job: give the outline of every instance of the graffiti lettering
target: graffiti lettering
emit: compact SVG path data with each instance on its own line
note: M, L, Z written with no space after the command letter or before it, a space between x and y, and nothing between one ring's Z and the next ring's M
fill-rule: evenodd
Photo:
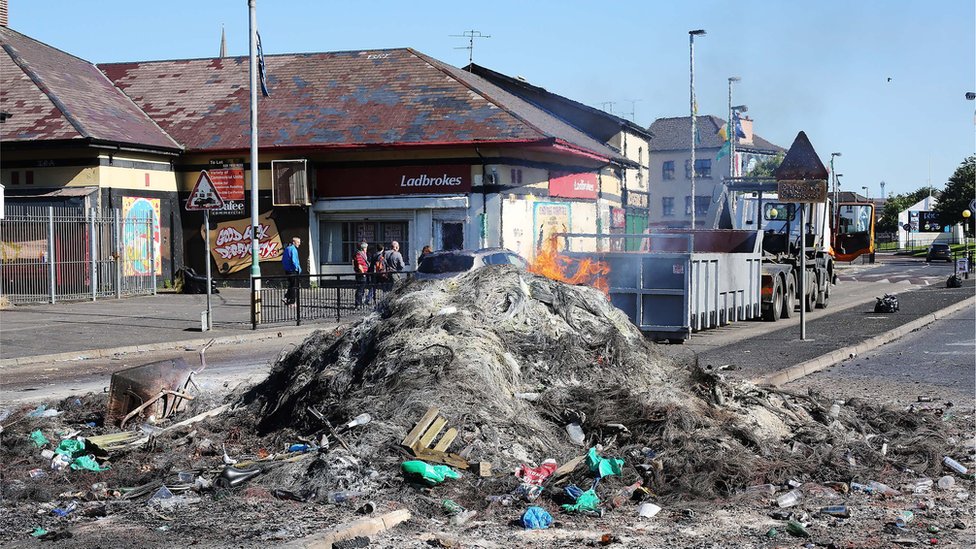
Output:
M237 242L226 246L219 246L213 249L223 259L244 259L251 256L251 248L250 243ZM272 241L261 243L259 250L259 257L263 259L269 259L277 257L281 254L280 247L280 243Z
M216 245L221 246L230 242L251 241L251 228L249 225L242 233L233 227L225 227L218 232L216 240ZM269 228L267 225L258 225L258 235L260 240L268 238Z

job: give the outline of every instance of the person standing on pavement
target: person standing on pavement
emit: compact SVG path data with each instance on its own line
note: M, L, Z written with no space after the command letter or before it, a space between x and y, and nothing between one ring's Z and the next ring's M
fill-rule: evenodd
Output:
M393 282L399 280L399 272L403 271L405 264L402 256L399 250L399 243L396 241L391 241L391 249L386 252L386 272L389 273L387 280Z
M369 267L370 279L369 290L365 301L369 305L375 304L376 290L379 286L387 281L386 257L383 244L377 244L377 250L371 258Z
M357 309L363 306L366 287L366 283L367 273L369 269L369 258L367 253L368 245L364 240L359 246L359 250L354 257L353 264L357 286L355 294L355 306Z
M283 302L287 305L292 305L296 303L298 293L299 277L302 271L300 263L298 250L301 244L301 239L298 237L293 237L291 242L285 249L282 258L282 265L285 272L288 277L288 287Z

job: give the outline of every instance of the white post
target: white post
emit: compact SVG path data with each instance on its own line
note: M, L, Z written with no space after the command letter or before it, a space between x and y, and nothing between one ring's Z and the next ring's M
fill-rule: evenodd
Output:
M691 229L695 231L696 225L696 199L695 195L696 191L696 171L695 167L696 157L696 111L694 87L694 34L690 32L690 100L691 122L691 191Z
M119 209L113 209L113 229L114 239L115 279L116 296L117 300L121 298L122 273L122 264L124 260L124 247L122 244L122 236L120 224L120 215L121 213Z
M48 259L49 281L49 297L51 304L55 303L56 297L56 282L55 259L55 247L54 242L55 238L54 217L54 207L49 205L48 210L49 215L48 224Z
M207 331L212 330L212 324L211 279L211 263L210 240L209 213L209 209L204 210L205 235L206 265L206 299L207 305L205 329ZM253 233L251 238L254 239Z
M806 327L805 323L806 319L806 234L805 221L805 204L800 203L800 210L800 274L799 279L800 313L801 340L806 340Z
M90 251L90 275L91 297L92 301L96 301L97 289L97 273L96 250L95 220L96 210L93 208L89 210L89 229Z
M149 254L150 260L149 271L152 291L152 295L157 295L157 282L155 270L156 257L155 254L155 240L156 236L155 223L155 215L153 212L149 217L147 232L150 236L149 241Z
M258 77L257 56L257 39L256 0L248 0L249 16L249 77L250 99L250 123L251 127L250 142L251 225L252 245L251 281L252 297L252 322L256 326L260 321L260 309L259 302L261 286L259 278L261 274L259 260L259 212L259 197L258 188L259 184L258 141L258 108L257 81ZM208 267L210 260L208 251Z

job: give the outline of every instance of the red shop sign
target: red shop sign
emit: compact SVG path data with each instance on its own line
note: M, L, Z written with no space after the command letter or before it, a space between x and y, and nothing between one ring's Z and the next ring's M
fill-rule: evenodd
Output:
M450 194L471 192L471 169L469 165L442 165L440 166L411 166L364 168L319 168L316 173L318 197L381 196L412 194Z
M623 208L611 207L611 228L624 228L626 225L626 212Z
M549 187L549 196L554 197L591 199L596 199L598 186L596 173L578 173L552 172L550 176Z

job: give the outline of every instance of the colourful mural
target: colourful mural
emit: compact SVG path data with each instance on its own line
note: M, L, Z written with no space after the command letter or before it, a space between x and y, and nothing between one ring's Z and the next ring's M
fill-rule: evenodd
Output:
M149 276L152 257L156 257L153 271L157 276L162 274L160 221L161 215L160 199L154 198L132 197L123 197L122 202L123 228L123 245L124 253L123 276ZM151 252L148 244L151 240L153 247Z
M549 202L536 202L534 205L534 222L533 224L537 231L536 244L536 250L542 249L543 247L553 234L570 232L572 228L571 217L571 207L569 203Z
M211 255L220 273L229 274L250 267L251 263L251 252L252 244L250 218L244 218L217 224L210 232ZM271 261L280 258L283 252L282 244L275 222L271 219L270 212L259 216L258 234L259 242L259 261ZM201 238L205 228L201 225Z

